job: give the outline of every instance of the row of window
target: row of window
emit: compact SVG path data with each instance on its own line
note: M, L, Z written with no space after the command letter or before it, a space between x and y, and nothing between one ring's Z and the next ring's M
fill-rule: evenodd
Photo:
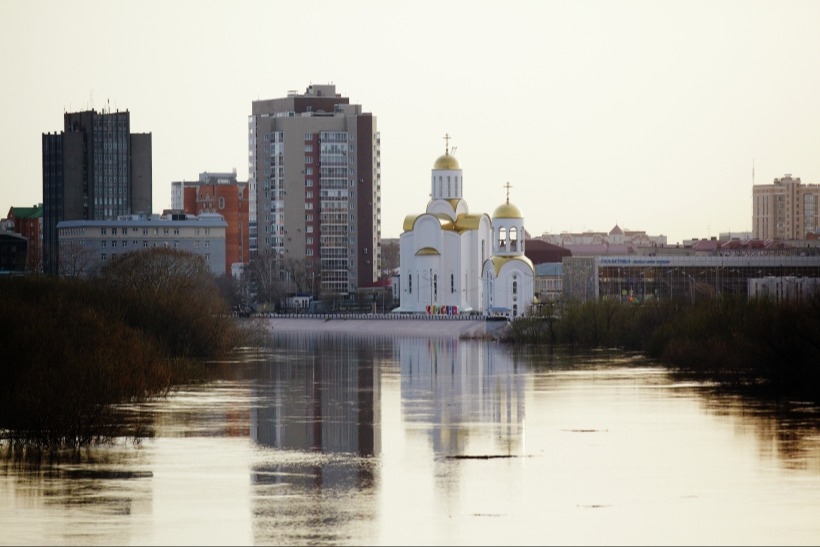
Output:
M110 240L110 247L118 247L118 245L122 247L128 247L129 241L127 240ZM109 242L106 240L100 240L100 248L106 248ZM142 240L142 247L149 247L149 240ZM200 248L200 241L194 241L194 248ZM204 243L204 247L206 248L210 247L210 240L206 240ZM132 242L133 246L139 246L139 240L133 240ZM178 248L180 243L178 240L174 242L173 247ZM155 247L159 246L157 241L153 241L151 246ZM167 241L162 242L165 247L169 247L169 242Z
M153 230L153 235L159 235L159 228L155 227L153 228L142 228L142 235L149 235L149 230ZM100 227L100 235L107 235L109 227ZM123 236L128 234L128 227L121 227L119 229ZM118 231L118 227L110 227L111 235L117 235ZM141 228L131 227L131 234L138 234ZM163 235L169 235L171 228L163 227ZM180 235L180 228L174 226L173 231L174 235ZM79 230L79 232L63 232L64 234L71 233L83 233L81 228L71 229L74 230ZM204 228L204 235L210 235L210 228ZM196 235L200 235L200 228L195 228L194 233Z
M108 257L107 253L101 253L100 258L103 261L107 261ZM210 259L210 255L211 254L207 253L203 255L208 262ZM112 260L117 257L117 253L111 253L111 256Z

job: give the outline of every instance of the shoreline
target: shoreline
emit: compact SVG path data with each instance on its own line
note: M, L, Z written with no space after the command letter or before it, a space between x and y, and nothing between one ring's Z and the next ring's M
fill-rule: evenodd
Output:
M468 339L497 339L508 324L507 320L499 321L479 319L385 318L378 316L355 315L351 316L340 315L317 317L310 316L260 317L254 319L267 322L270 332L331 333L390 336L396 335L407 336L457 338Z

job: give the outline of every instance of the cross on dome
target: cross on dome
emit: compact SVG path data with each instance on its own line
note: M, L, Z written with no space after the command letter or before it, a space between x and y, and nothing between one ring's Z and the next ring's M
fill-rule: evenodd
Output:
M508 181L504 186L506 189L506 203L509 204L509 191L512 186Z

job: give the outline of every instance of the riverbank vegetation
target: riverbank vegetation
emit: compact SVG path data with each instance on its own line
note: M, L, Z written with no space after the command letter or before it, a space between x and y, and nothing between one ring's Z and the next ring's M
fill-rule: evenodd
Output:
M820 297L816 296L803 301L775 301L771 299L719 298L696 302L672 301L637 304L602 300L553 304L544 307L539 314L513 321L503 340L511 342L586 348L614 348L639 352L669 366L682 375L713 380L727 387L739 387L772 396L797 397L820 402Z
M108 263L93 279L79 280L38 277L13 277L0 279L0 357L0 443L39 448L81 447L123 436L139 438L151 433L137 416L129 415L125 405L167 394L175 385L199 377L201 359L220 357L245 341L248 335L229 312L203 259L195 255L162 248L126 254Z

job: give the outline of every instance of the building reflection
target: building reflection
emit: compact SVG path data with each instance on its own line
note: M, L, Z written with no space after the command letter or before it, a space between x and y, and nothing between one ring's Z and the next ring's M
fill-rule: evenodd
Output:
M346 528L376 515L371 496L361 494L375 490L376 457L381 451L379 358L372 342L358 337L326 334L289 335L281 347L275 348L271 358L259 367L254 384L254 400L250 414L250 438L261 447L276 450L264 450L252 468L251 479L255 492L253 504L253 528L254 544L297 544L306 542L337 544L343 541ZM335 522L335 527L328 527L327 522Z
M524 450L525 395L528 376L510 351L485 342L442 338L425 340L402 339L398 341L401 372L402 415L406 422L429 424L430 441L436 455L447 457L471 457L518 455Z
M259 366L254 385L254 398L257 402L250 409L250 437L258 445L291 451L302 456L293 459L300 468L297 473L287 473L287 482L302 481L305 486L337 486L346 482L358 486L372 483L371 465L350 464L350 455L368 458L379 454L381 448L380 429L380 382L373 344L361 339L328 335L290 336L287 346L275 351L271 360ZM285 476L275 470L289 466L287 458L278 458L274 466L257 469L253 479L260 482L278 482ZM345 457L330 458L326 455L340 455ZM314 455L305 458L305 452Z

